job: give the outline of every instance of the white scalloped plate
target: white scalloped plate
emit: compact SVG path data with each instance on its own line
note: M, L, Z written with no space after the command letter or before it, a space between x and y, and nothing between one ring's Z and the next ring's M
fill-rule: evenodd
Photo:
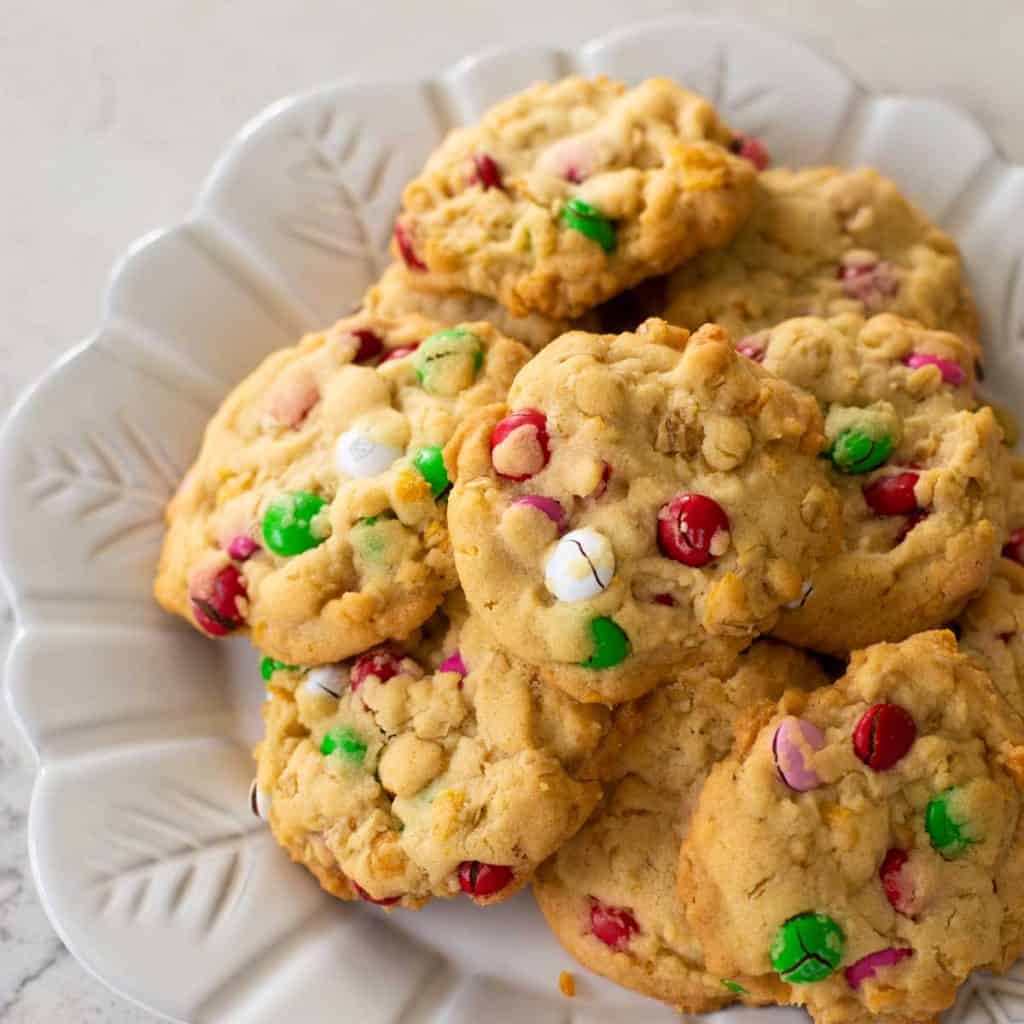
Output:
M115 269L101 329L45 375L11 415L0 445L0 555L20 627L6 673L12 707L40 760L29 825L32 864L50 919L71 951L107 985L168 1018L196 1024L346 1019L368 1024L535 1021L542 1024L677 1021L675 1013L587 976L575 1001L556 994L557 973L574 967L545 930L528 894L485 913L457 901L388 916L370 906L337 904L281 856L247 808L250 756L262 694L254 655L243 642L209 643L158 612L149 597L164 503L196 449L202 426L221 396L266 353L349 309L380 269L400 189L447 129L529 82L579 69L637 80L652 74L668 75L709 95L739 128L765 137L777 163L870 163L897 179L963 245L984 316L991 387L1006 401L1024 394L1024 169L1006 166L974 121L931 100L869 97L842 72L798 44L734 21L680 17L628 28L567 54L540 47L497 51L466 60L434 82L336 84L277 104L247 127L219 161L187 222L141 241ZM950 1017L959 1021L1024 1019L1024 971L1014 978L973 980ZM733 1010L719 1016L747 1024L758 1014L797 1019L797 1012Z

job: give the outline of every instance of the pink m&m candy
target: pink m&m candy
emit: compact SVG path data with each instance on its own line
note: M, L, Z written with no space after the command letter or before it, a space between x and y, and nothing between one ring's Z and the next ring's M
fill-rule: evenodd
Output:
M915 495L915 488L919 478L919 473L908 471L902 473L885 476L864 487L862 492L867 505L879 516L908 515L920 510Z
M770 164L771 160L769 151L762 141L757 137L738 134L734 139L730 147L731 151L751 162L759 172L766 170Z
M844 974L850 987L856 989L865 981L875 977L879 970L893 966L912 956L913 949L889 947L866 956L857 961L849 967L845 969Z
M388 351L381 362L386 362L403 358L415 352L419 346L418 341L417 343L396 347Z
M381 683L386 682L401 672L403 654L398 648L391 645L381 645L360 655L352 665L349 675L350 688L354 693L369 677L376 677Z
M666 556L691 567L701 567L727 551L730 538L728 517L720 505L709 497L699 494L679 494L662 506L658 514L657 529L659 547Z
M952 360L943 358L928 353L916 352L905 357L903 361L905 365L912 369L916 369L925 366L934 366L939 369L944 382L958 388L965 381L965 373L959 364Z
M860 760L875 771L884 771L894 766L910 749L916 739L916 725L909 713L900 706L889 703L881 703L872 706L864 713L854 729L853 744L855 752Z
M877 309L883 307L885 299L896 294L900 287L893 267L884 261L842 265L838 268L837 273L843 291L848 297L861 302L869 309Z
M772 751L776 767L783 782L792 789L801 792L813 789L821 785L821 778L811 765L810 754L823 748L826 742L825 734L810 721L787 715L778 725L772 741Z
M761 331L744 337L735 343L736 351L755 362L762 362L765 355L765 344L768 332Z
M901 848L892 848L887 853L879 869L879 877L888 901L896 912L906 916L913 916L921 910L923 903L923 894L920 890L915 873L909 868L910 854Z
M222 568L207 585L203 585L201 590L190 595L191 606L195 620L202 630L214 637L224 636L243 625L245 620L239 602L248 599L244 580L236 568L230 565Z
M513 501L513 506L525 506L533 508L545 515L556 527L560 533L564 531L566 523L566 513L564 508L557 500L541 495L527 495Z
M444 673L454 673L464 677L467 673L467 668L460 652L456 650L443 661L439 666L438 671Z
M550 458L549 440L546 416L539 410L528 408L513 412L498 422L492 432L490 440L492 463L499 476L515 481L525 480L538 473L546 466Z
M591 897L590 906L590 929L592 934L610 948L618 950L624 949L633 936L639 932L639 925L631 913L624 908L611 906Z
M1008 540L1002 550L1002 555L1021 564L1024 564L1024 527L1018 527L1011 532Z
M412 241L406 228L401 221L395 223L394 236L395 242L402 260L409 269L420 272L425 272L428 268L418 257L415 252Z
M503 183L500 168L494 159L488 155L481 153L473 156L474 173L473 181L481 185L484 190L495 188L502 189Z
M477 861L462 861L458 870L460 888L463 892L476 898L483 898L494 895L509 885L514 879L514 872L509 866L490 864Z
M250 536L241 534L232 538L227 547L227 554L232 560L241 562L245 561L253 555L259 548L259 544Z

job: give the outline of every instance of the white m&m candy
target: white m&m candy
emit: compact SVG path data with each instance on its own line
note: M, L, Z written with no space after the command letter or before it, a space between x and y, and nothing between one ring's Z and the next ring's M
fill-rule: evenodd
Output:
M615 556L610 542L605 536L593 529L587 527L571 531L559 540L550 553L545 568L545 581L549 590L558 600L569 602L589 599L599 594L607 588L615 574Z
M311 669L306 675L302 685L303 691L310 696L339 698L347 684L347 672L339 665L328 665Z
M335 459L338 470L346 476L359 479L375 476L385 472L404 454L402 450L394 446L375 439L359 428L353 428L339 435L335 449Z

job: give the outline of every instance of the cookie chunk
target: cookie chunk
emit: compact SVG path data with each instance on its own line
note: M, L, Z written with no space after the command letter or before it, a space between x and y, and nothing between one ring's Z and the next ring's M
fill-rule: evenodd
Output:
M403 638L427 619L456 582L445 520L444 496L449 485L441 453L465 412L500 400L529 351L483 322L447 329L414 315L391 320L361 314L271 356L230 394L208 427L200 453L168 508L168 529L154 590L160 603L212 637L247 628L258 647L283 662L310 665L346 658L388 638Z
M444 285L493 297L519 317L532 310L556 318L575 317L644 278L663 273L700 251L727 243L749 212L756 173L751 162L727 152L733 136L706 100L664 79L651 79L632 89L604 78L568 77L554 84L539 84L495 106L477 126L452 132L427 163L420 177L406 187L394 247L412 272L427 270Z
M689 1013L708 1012L740 998L752 1002L770 1001L785 989L768 981L718 977L705 970L700 945L687 925L675 893L679 846L701 786L711 766L729 753L733 739L732 723L741 711L759 700L777 700L788 686L815 687L829 680L808 656L772 641L757 641L720 680L700 669L660 688L637 705L619 708L613 733L622 737L622 748L606 777L610 790L590 821L538 872L533 888L537 902L562 945L584 966L624 986L657 998Z
M363 310L372 316L394 319L409 314L417 314L442 324L454 325L475 321L488 321L503 334L522 343L532 351L537 352L555 338L576 326L589 330L593 318L588 313L580 324L567 320L558 320L535 312L516 316L493 299L464 290L447 288L428 272L412 272L399 263L393 263L384 273L379 280L367 293L363 301Z
M775 634L791 643L839 654L879 641L894 640L949 622L988 581L1004 532L1008 461L991 408L976 409L971 355L964 341L954 334L931 330L887 313L865 320L853 313L826 320L801 317L744 342L742 350L770 371L816 396L825 415L826 465L843 504L843 549L809 577L804 597L780 617Z
M1007 970L1024 946L1024 831L1021 808L1024 773L1024 725L981 671L958 652L951 632L921 633L897 645L881 644L853 654L847 674L837 683L808 695L792 693L748 718L730 758L713 769L700 796L680 858L680 896L713 973L774 976L791 987L786 1001L805 1006L821 1024L855 1021L928 1021L951 1004L972 969Z
M752 215L729 247L702 255L677 269L667 284L667 303L661 314L670 322L693 328L709 321L721 323L739 340L792 317L890 312L963 335L975 351L979 327L975 305L967 288L960 254L954 242L901 194L895 184L869 169L849 171L826 167L798 171L772 170L760 176Z
M481 904L500 902L526 884L535 868L580 827L600 797L600 784L579 777L607 730L610 717L606 708L581 705L537 681L534 671L495 651L487 635L457 614L447 631L432 621L427 637L406 651L392 644L368 651L352 662L303 671L265 662L271 688L265 709L266 735L258 748L257 805L263 808L277 841L339 899L361 898L386 906L418 907L431 898L466 894Z
M458 572L470 604L508 651L539 666L544 678L581 700L617 702L637 697L679 668L724 662L775 623L780 606L800 598L802 583L838 540L838 503L818 453L825 441L816 402L736 353L723 329L709 325L694 334L651 319L634 333L617 336L569 333L551 344L517 375L507 403L473 417L445 453L456 480L448 510Z

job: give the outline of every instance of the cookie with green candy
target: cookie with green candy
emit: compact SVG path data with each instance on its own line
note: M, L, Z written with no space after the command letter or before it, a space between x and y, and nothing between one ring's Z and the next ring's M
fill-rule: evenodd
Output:
M265 735L258 749L254 805L284 849L318 878L325 889L342 899L360 898L386 907L420 907L431 898L464 897L483 905L503 901L529 882L535 869L583 824L602 792L590 768L607 737L611 718L606 708L581 705L539 681L533 669L498 652L480 624L469 621L457 595L404 645L379 646L350 661L308 670L284 665L274 672L264 710Z
M411 314L392 320L363 312L303 338L299 344L271 355L225 399L206 431L200 452L168 509L168 527L155 586L157 600L211 637L247 631L268 657L283 664L313 666L352 656L378 643L407 636L429 617L456 582L446 524L447 476L441 451L469 411L503 400L514 374L530 357L527 349L483 322L447 326Z
M410 277L422 276L436 289L476 293L499 302L518 323L531 316L559 320L576 318L638 282L667 271L700 252L728 243L749 212L757 173L752 162L729 152L735 137L706 100L665 79L650 79L632 88L606 78L570 77L554 83L539 83L491 108L478 124L452 131L403 193L403 208L396 223L394 249Z
M773 978L785 986L780 1001L805 1006L820 1024L866 1021L930 1021L951 1005L972 970L1007 971L1024 948L1024 905L1016 896L1024 879L1024 722L972 660L958 651L952 632L935 631L853 652L846 674L832 685L808 694L792 692L754 709L737 728L733 753L710 771L680 853L678 891L712 972L728 977Z
M617 703L640 696L681 668L722 665L775 623L782 606L800 597L802 583L838 545L838 502L820 453L825 441L817 403L738 354L724 331L710 324L692 335L653 319L620 336L570 332L550 344L517 375L506 404L482 411L469 420L444 453L452 485L448 518L460 580L472 608L509 652L536 665L547 680L579 700Z
M790 320L762 333L747 357L817 398L824 414L826 439L820 456L843 503L843 547L806 579L806 593L781 615L774 634L793 644L840 655L878 641L896 640L949 622L988 581L1006 534L1010 460L992 408L980 406L975 394L971 350L961 337L888 314L865 318L845 313L827 320L809 317Z

